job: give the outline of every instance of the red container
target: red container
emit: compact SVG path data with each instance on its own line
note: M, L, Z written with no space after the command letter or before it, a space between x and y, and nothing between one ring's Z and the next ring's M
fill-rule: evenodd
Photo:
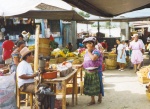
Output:
M57 78L57 71L52 71L54 72L47 72L42 74L42 78L45 79L52 79Z

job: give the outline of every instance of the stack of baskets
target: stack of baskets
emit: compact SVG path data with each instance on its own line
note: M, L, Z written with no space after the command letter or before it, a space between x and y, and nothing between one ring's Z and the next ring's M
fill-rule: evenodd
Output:
M50 56L51 51L50 50L50 42L49 38L39 38L39 55L48 56Z
M117 54L112 54L110 52L105 60L105 62L106 68L110 70L118 68L117 67Z

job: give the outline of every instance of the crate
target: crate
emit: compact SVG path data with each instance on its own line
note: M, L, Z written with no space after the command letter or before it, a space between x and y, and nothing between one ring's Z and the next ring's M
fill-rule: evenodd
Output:
M146 95L148 99L149 101L150 99L150 91L149 93L147 89L146 91Z
M150 82L150 78L149 80L147 77L138 76L139 83L140 81L142 84L146 84Z
M73 87L72 86L74 85L70 84L67 84L66 87L66 94L72 94ZM62 90L57 90L56 88L56 94L58 94L62 93ZM79 92L79 85L78 87L78 94Z

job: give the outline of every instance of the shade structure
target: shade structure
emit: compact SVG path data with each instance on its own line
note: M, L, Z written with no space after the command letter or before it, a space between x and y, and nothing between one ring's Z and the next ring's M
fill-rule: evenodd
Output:
M55 20L59 20L74 21L85 21L85 19L76 12L74 11L47 11L39 10L35 10L33 11L29 11L23 14L17 15L16 16L16 17L29 18L44 19Z
M150 6L150 0L62 0L72 5L81 9L82 10L94 15L106 17L111 17L115 16L128 12L141 9L145 8L149 8Z
M0 17L7 16L11 16L24 13L32 9L41 3L41 0L0 0Z

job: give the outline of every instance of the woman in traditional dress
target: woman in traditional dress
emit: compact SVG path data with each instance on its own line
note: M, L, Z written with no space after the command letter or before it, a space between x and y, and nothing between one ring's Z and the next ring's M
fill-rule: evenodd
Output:
M96 39L95 37L88 37L90 38L85 38L83 42L85 45L87 49L86 48L86 52L84 58L83 66L85 70L84 85L84 94L87 95L91 96L91 100L88 104L88 105L92 105L95 104L95 97L93 96L98 96L98 103L101 103L102 99L102 97L104 94L102 79L102 57L99 50L95 49Z
M138 34L134 34L134 40L131 42L129 47L132 51L131 57L131 61L134 65L134 68L135 72L139 70L140 67L143 60L142 52L143 46L142 42L139 40L138 39Z
M120 71L124 71L124 67L126 62L126 58L125 47L120 41L118 38L116 41L118 45L117 50L117 54L118 52L117 57L117 61L119 65L119 69Z

